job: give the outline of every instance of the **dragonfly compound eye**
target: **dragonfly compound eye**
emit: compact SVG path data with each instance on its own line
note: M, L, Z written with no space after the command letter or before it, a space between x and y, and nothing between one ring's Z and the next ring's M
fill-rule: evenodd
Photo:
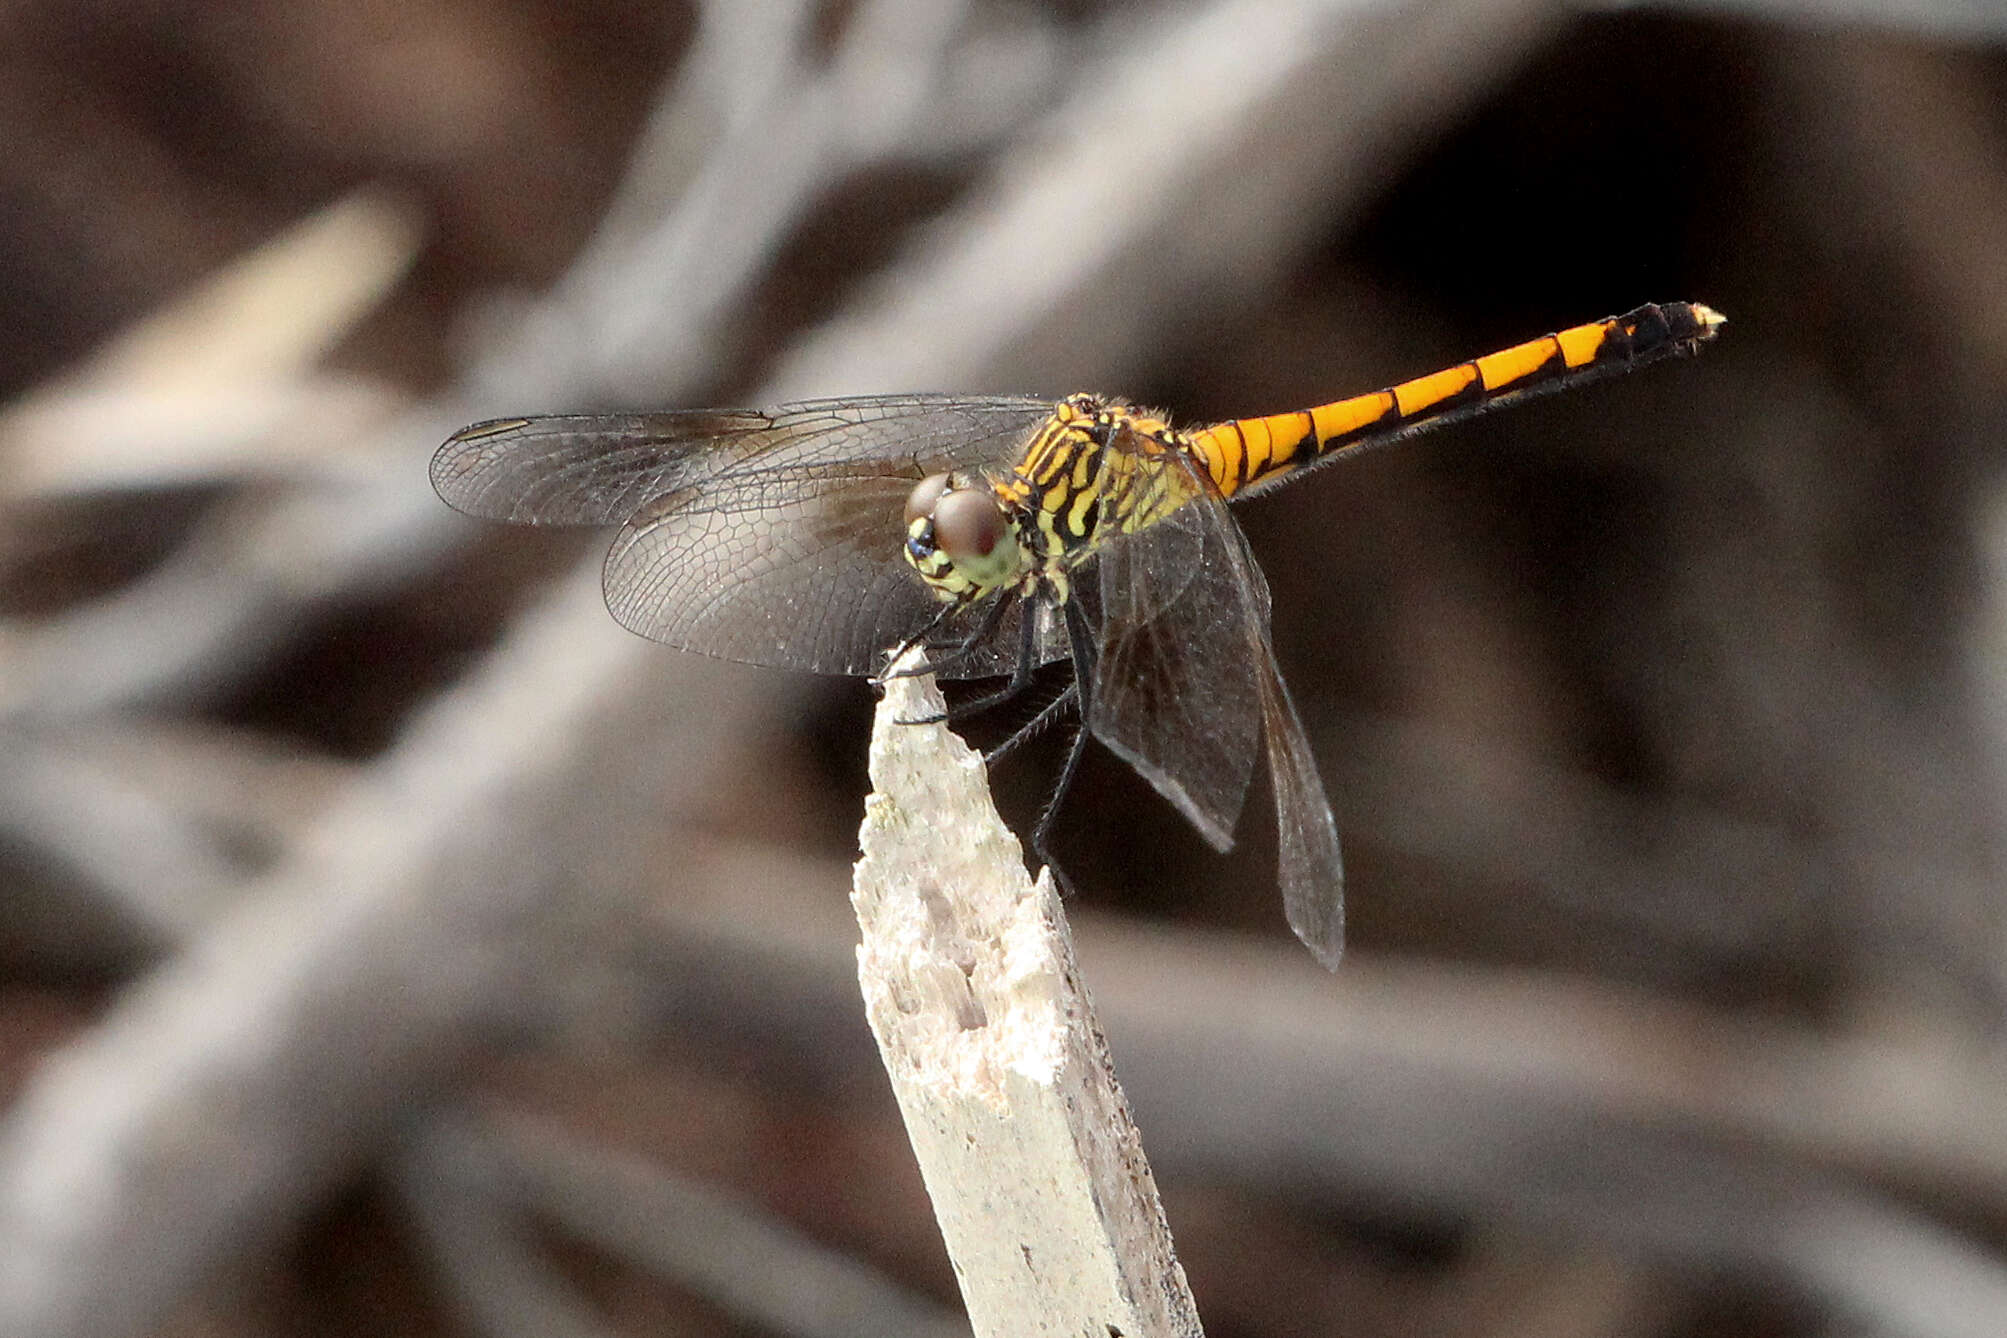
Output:
M943 598L957 598L991 589L1018 577L1023 560L1012 526L996 497L987 488L944 473L928 476L912 489L905 505L906 532L905 557Z
M986 492L974 489L945 492L933 509L937 545L957 564L981 564L992 558L998 547L1009 535L1008 524L996 500Z
M1023 559L1012 526L995 496L983 487L948 488L932 508L932 535L936 548L952 570L955 580L982 591L1009 582L1019 575Z
M936 504L948 487L951 476L945 473L935 473L924 478L911 490L905 505L904 518L909 530L915 521L932 517Z

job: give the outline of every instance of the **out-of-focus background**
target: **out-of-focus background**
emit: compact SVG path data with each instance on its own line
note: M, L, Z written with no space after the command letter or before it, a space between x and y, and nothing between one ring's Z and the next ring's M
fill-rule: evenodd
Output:
M846 884L865 790L866 686L714 663L626 636L598 603L595 537L469 524L431 495L426 459L455 426L497 413L743 403L903 389L1121 393L1194 422L1331 400L1646 300L1706 300L1732 322L1708 354L1459 426L1236 508L1274 587L1275 636L1348 849L1351 956L1328 977L1287 937L1274 889L1266 788L1251 795L1240 851L1218 858L1110 755L1093 753L1060 828L1084 957L1210 1333L1678 1338L2007 1334L2007 1093L2001 768L2007 752L2007 14L1979 0L1760 0L1599 10L1525 0L982 0L19 2L0 14L0 1332L9 1335L901 1335L963 1332L955 1287L856 1002ZM1006 812L1033 816L1058 754L1047 747L998 772Z

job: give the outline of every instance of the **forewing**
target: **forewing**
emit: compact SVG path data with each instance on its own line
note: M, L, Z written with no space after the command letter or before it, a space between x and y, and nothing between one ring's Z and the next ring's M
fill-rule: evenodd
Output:
M771 411L705 411L501 420L467 428L443 445L431 465L434 485L446 502L473 515L522 523L623 525L604 565L607 605L623 626L669 645L747 662L847 674L873 673L887 648L923 629L941 608L902 558L904 497L922 476L948 470L997 469L1009 461L1052 406L1033 399L892 396L797 403ZM966 677L999 671L1017 647L1013 639L1006 651L976 656L960 669Z
M439 496L455 509L477 518L521 524L619 525L663 493L732 471L782 439L777 418L757 411L699 411L610 415L566 415L492 420L461 428L438 449L431 462L430 479Z

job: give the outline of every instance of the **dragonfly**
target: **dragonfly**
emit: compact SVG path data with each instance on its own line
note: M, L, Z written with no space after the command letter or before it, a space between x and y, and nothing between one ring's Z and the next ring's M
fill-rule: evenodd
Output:
M773 408L517 417L478 422L454 434L432 458L430 480L445 503L475 517L526 524L620 526L602 566L606 605L626 629L674 647L750 664L883 679L895 654L918 647L926 670L951 679L1007 678L971 707L993 706L1027 688L1040 666L1067 660L1071 683L991 757L1065 713L1078 720L1058 781L1033 832L1033 851L1057 872L1047 848L1055 819L1090 735L1130 764L1220 852L1229 849L1257 761L1265 750L1278 825L1278 876L1287 923L1321 963L1335 968L1344 947L1343 868L1335 819L1270 641L1270 592L1227 505L1325 465L1524 399L1697 351L1725 321L1701 303L1671 302L1579 325L1379 390L1292 412L1179 429L1163 414L1092 393L1063 398L905 394L800 401Z

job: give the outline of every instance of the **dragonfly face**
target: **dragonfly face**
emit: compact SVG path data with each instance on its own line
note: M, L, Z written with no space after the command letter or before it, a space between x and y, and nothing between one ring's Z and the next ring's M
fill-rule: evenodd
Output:
M903 554L930 589L944 602L967 603L1026 580L1033 568L1018 537L1018 525L995 492L980 476L937 473L922 480L909 495L904 513L908 530Z

